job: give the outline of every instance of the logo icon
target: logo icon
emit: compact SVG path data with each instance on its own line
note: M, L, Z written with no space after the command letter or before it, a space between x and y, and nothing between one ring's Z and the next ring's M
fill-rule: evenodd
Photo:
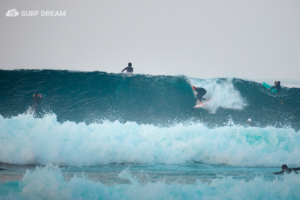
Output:
M15 9L11 9L13 10L8 10L6 14L7 17L15 17L19 15L19 12Z

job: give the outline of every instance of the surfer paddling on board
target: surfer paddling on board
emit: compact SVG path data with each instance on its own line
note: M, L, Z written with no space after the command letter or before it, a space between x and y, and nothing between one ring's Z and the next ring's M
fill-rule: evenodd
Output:
M273 87L268 88L268 90L273 89L275 88L279 94L280 90L281 92L281 88L280 81L276 81L275 80L274 85Z
M294 172L294 173L298 174L298 172L296 171L300 170L300 166L299 168L288 168L288 166L284 164L282 166L282 171L273 173L274 174L281 174Z
M127 67L122 70L122 74L123 72L123 71L127 70L127 74L128 73L131 75L133 72L132 63L129 62Z
M278 95L278 100L280 96L281 88L280 81L275 81L274 84L276 84L272 87L268 88L268 90L276 89L274 90L277 91ZM281 103L281 104L285 104L281 101L280 99Z
M192 86L192 90L196 91L197 92L197 96L198 100L196 102L197 104L201 102L203 101L201 100L207 100L205 98L201 98L208 92L203 88L199 88L194 86Z

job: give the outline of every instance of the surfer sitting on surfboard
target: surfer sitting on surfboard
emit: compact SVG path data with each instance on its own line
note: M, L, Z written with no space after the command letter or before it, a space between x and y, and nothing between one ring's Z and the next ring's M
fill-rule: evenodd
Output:
M281 90L281 88L280 81L276 81L274 82L275 84L273 87L269 88L268 87L268 91L270 89L276 88L277 92L280 92Z
M200 100L207 100L205 98L201 98L206 94L207 91L203 88L198 88L194 86L192 86L192 90L196 91L197 92L197 96L198 100L197 99L196 103L203 102Z
M133 72L132 63L129 62L127 67L122 70L122 74L123 72L123 71L127 70L127 73L132 73Z

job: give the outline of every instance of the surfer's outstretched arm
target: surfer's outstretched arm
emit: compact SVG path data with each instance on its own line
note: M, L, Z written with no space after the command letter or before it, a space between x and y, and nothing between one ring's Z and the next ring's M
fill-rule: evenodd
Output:
M126 71L128 67L125 67L121 72L122 74L125 69Z
M276 172L272 174L284 174L284 171L279 171L281 172Z
M276 88L274 87L276 86L271 86L273 87L268 88L268 90Z

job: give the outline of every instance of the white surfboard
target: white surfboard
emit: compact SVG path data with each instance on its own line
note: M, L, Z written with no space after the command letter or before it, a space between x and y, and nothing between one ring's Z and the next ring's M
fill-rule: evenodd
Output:
M197 103L196 106L192 107L195 108L200 108L206 105L209 101L208 100L204 102Z

